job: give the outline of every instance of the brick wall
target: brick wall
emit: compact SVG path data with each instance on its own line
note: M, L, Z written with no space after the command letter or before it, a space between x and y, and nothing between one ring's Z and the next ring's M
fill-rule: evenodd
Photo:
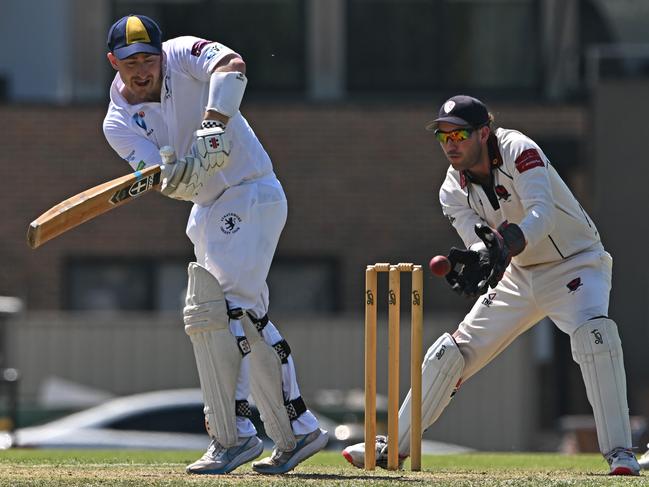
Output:
M367 104L323 105L246 103L242 109L272 157L289 199L289 217L277 254L287 256L329 255L340 259L341 310L358 311L358 297L362 294L364 265L379 261L412 261L424 264L433 254L442 253L459 240L442 216L436 195L446 168L441 152L423 126L432 116L435 104ZM62 302L62 266L67 256L188 255L192 249L183 231L190 205L154 194L108 213L48 243L34 251L25 246L27 224L51 206L80 191L126 173L130 168L111 151L100 130L105 107L0 106L0 117L4 127L0 134L0 171L3 203L0 221L0 294L25 297L29 309L58 309ZM493 106L499 125L516 127L533 137L581 137L585 129L584 110L578 107L512 106ZM449 295L442 282L427 278L426 300L438 308L466 307L466 302Z

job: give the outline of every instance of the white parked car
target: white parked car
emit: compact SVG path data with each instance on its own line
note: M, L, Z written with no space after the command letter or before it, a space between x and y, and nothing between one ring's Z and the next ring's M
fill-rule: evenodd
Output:
M0 442L0 447L45 448L90 448L125 449L204 450L210 441L204 428L203 403L200 388L155 391L116 398L99 405L41 425L17 429L11 436L7 434ZM348 437L349 427L345 425L338 425L318 413L322 428L330 431L329 448L341 448L358 438ZM253 421L267 449L272 447L272 442L265 436L257 411L253 406Z

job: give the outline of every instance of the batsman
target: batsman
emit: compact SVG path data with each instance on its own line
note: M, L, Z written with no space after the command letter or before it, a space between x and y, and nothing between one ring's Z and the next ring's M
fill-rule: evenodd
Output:
M442 210L465 244L466 249L452 248L448 256L451 266L446 278L453 291L476 301L455 332L443 334L427 351L422 366L422 426L427 429L436 421L460 386L498 355L521 334L545 317L549 317L560 330L569 335L573 358L580 368L594 416L600 450L609 464L611 475L639 475L639 466L631 449L631 435L622 347L616 323L607 315L611 285L612 258L604 249L595 225L565 184L539 146L520 131L493 127L494 118L482 102L470 96L458 95L447 100L439 110L438 117L426 127L433 132L450 164L439 193ZM410 433L410 397L409 393L399 411L399 456L401 463L409 455ZM347 447L342 453L353 465L363 468L365 447L363 443ZM378 436L376 442L377 465L385 466L387 462L387 445L385 437Z
M268 317L269 295L266 279L287 214L287 204L283 189L273 170L271 160L239 109L246 86L245 64L240 55L220 43L189 36L162 41L161 30L153 20L143 15L129 15L115 22L108 33L108 61L117 72L110 88L110 104L102 127L110 146L135 169L163 163L161 192L168 197L193 203L186 231L194 246L196 261L189 264L186 304L183 311L185 330L193 346L204 402L205 422L211 441L205 454L186 468L192 474L225 474L258 457L264 448L250 419L249 391L258 407L268 436L276 443L271 456L252 464L253 471L266 474L283 474L326 446L328 437L301 397L290 347Z

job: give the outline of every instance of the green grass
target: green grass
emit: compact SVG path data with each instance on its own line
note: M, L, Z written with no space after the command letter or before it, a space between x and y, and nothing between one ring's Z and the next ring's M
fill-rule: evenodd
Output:
M607 477L608 467L600 455L588 454L569 456L554 454L532 454L488 453L436 456L423 456L423 472L390 472L380 469L369 473L352 467L336 452L321 453L303 463L291 473L281 476L263 476L253 473L249 465L244 465L230 475L222 476L191 476L184 473L184 466L199 457L201 452L165 452L70 450L9 450L0 452L0 486L127 486L131 487L219 485L230 486L274 486L291 487L296 486L444 486L453 487L476 486L539 486L649 486L649 475L637 478Z

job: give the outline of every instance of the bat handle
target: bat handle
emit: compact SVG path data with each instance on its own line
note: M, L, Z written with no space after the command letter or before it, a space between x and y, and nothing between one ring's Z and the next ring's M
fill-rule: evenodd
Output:
M176 157L175 150L170 146L163 146L159 151L163 164L172 164L176 162Z

